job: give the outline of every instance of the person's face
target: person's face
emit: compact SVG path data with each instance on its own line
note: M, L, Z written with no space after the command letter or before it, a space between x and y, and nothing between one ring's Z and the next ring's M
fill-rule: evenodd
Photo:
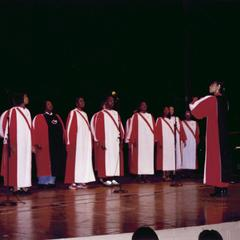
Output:
M45 110L47 112L52 112L53 110L53 105L51 101L46 101Z
M163 111L164 116L168 116L169 114L169 108L167 107L165 107Z
M169 107L169 112L171 116L174 116L175 111L174 107L170 106L172 107Z
M186 119L189 120L191 119L191 115L190 111L186 111L185 116Z
M23 98L24 105L28 105L29 103L29 98L27 94L24 94L24 100Z
M147 106L146 102L141 102L139 108L140 112L146 112L147 110Z
M83 98L79 98L77 103L77 107L78 107L82 109L86 108L85 107L85 100Z
M110 108L108 109L112 109L114 106L114 98L110 96L109 98L108 96L106 103L105 102L105 107Z
M215 82L211 84L210 83L209 89L209 93L212 94L218 93L220 89L220 85Z

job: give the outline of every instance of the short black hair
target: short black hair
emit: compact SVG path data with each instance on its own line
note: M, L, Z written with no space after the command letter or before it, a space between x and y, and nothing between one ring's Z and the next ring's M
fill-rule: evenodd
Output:
M83 96L79 96L75 98L75 104L77 105L80 98L84 99L84 97Z
M21 105L24 101L24 95L27 93L14 93L12 99L12 104L13 106L17 106Z
M48 101L52 103L53 105L53 103L51 99L45 99L43 103L43 109L45 112L46 106L46 104Z
M218 231L214 230L203 230L199 235L198 240L223 240L222 236L221 235Z
M149 227L145 226L138 228L134 233L132 237L132 240L159 240L159 239L157 235L153 229Z

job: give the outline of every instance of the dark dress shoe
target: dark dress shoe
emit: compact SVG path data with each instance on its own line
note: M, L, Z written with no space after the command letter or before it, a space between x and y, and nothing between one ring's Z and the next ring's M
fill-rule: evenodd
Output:
M215 191L211 194L209 195L212 197L227 197L228 195L228 189L227 188L223 188L215 187Z

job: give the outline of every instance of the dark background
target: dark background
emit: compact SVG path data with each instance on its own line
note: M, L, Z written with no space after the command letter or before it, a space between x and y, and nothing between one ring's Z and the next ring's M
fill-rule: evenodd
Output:
M130 1L123 0L107 1L80 0L76 1L53 1L2 1L0 9L0 72L1 85L0 98L1 102L0 107L1 112L7 107L7 93L15 91L26 91L30 95L31 103L29 107L33 115L42 111L42 101L47 98L52 98L57 110L65 119L69 110L74 107L74 100L77 95L85 96L87 104L87 111L90 115L98 109L103 98L113 90L118 92L120 100L120 112L124 120L130 115L141 99L146 99L149 104L150 111L157 117L162 111L162 107L166 104L174 104L180 116L184 112L185 102L194 95L201 96L207 93L209 81L216 79L224 81L230 96L231 116L231 130L238 130L238 124L240 116L238 105L238 92L240 40L239 29L240 18L239 9L239 1L188 0Z
M118 93L120 99L118 109L124 121L130 116L140 100L144 99L148 102L149 110L156 117L161 115L163 106L167 104L175 105L178 114L182 117L186 107L192 96L202 96L207 94L209 81L214 80L220 80L225 82L230 104L230 124L229 131L239 131L240 116L239 99L239 84L240 74L239 70L240 38L239 30L240 20L240 2L231 0L160 0L156 1L148 0L137 1L115 0L110 1L102 0L67 0L17 1L13 2L3 0L0 5L0 113L8 107L8 99L14 91L23 91L28 93L31 101L29 107L33 116L43 110L43 101L48 98L52 99L56 111L65 119L70 109L74 108L75 97L81 95L85 97L87 103L86 110L90 117L94 112L98 111L103 98L114 90ZM199 152L200 167L202 167L204 156L204 122L200 122L202 133L202 139ZM233 146L240 144L240 135L230 135ZM239 158L239 153L235 151L234 157L236 163Z
M140 0L136 1L116 0L108 1L104 0L67 0L17 1L13 2L2 0L0 4L0 112L8 108L10 95L16 91L23 91L28 93L31 101L29 107L33 116L43 111L43 101L48 98L52 99L56 111L65 119L70 109L74 108L75 97L81 95L85 97L87 103L86 110L90 117L94 112L98 111L103 98L114 90L118 93L120 99L118 109L124 122L130 116L140 100L144 99L148 102L149 110L156 117L161 115L163 106L167 104L175 105L178 115L183 116L186 107L192 96L202 96L207 94L209 81L214 80L220 80L225 82L230 104L230 124L229 131L239 131L240 114L239 103L239 84L240 74L239 70L240 38L239 30L240 20L240 2L231 0ZM199 152L201 170L204 157L204 122L200 122L202 133L202 139ZM233 145L240 144L240 135L230 135ZM235 163L239 158L239 153L234 151Z

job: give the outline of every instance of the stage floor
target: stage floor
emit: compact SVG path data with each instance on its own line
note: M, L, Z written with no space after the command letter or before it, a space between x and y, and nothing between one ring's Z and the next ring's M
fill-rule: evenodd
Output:
M151 226L155 229L165 229L218 223L231 221L240 220L240 184L235 184L230 186L230 197L223 199L212 198L208 195L212 192L212 188L202 185L199 181L184 181L182 187L170 187L169 183L157 182L145 184L139 184L132 182L122 185L129 192L122 194L116 194L112 192L114 188L109 188L94 184L88 189L73 191L75 190L68 190L62 186L55 189L47 190L38 190L35 186L32 195L21 197L25 204L19 203L14 207L0 207L0 239L32 239L61 238L132 232L140 226L145 225ZM0 201L6 198L1 192Z

